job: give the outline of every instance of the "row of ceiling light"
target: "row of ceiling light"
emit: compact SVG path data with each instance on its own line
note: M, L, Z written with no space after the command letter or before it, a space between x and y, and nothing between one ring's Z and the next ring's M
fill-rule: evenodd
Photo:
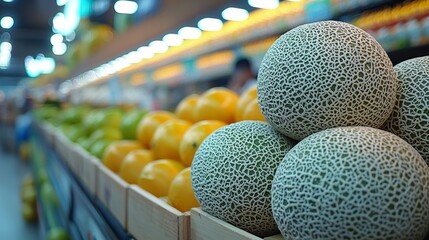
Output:
M160 40L155 40L151 42L146 46L143 46L129 53L115 59L94 69L84 73L72 80L67 81L63 83L60 89L61 93L67 93L74 87L80 87L97 80L98 79L103 78L120 71L125 68L142 60L151 58L158 54L168 51L168 47L180 46L184 40L197 39L202 35L202 31L220 31L223 26L223 20L216 18L203 18L197 22L197 27L190 27L188 26L180 28L177 33L171 33L167 34ZM249 14L247 10L241 8L229 7L222 11L221 15L224 20L231 21L244 21L248 18ZM254 8L273 9L277 8L279 4L279 0L248 0L248 4ZM135 12L138 6L136 6L134 11L130 11L130 9L134 9L132 6L136 2L121 0L115 3L114 8L116 12L126 14L131 14Z
M12 46L10 42L10 34L6 32L4 32L0 37L0 69L5 69L9 67L10 63ZM11 28L14 24L14 19L10 16L2 16L0 20L0 26L1 28L6 30ZM14 0L2 0L5 2L11 2Z

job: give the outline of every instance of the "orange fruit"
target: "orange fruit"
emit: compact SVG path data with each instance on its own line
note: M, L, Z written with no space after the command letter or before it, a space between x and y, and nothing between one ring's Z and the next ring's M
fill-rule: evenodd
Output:
M228 125L224 122L213 120L204 120L206 121L201 121L191 126L186 132L180 144L179 149L180 158L182 162L185 166L190 166L194 157L195 153L200 145L206 137L219 128Z
M138 149L140 150L136 150L132 151L126 155L125 159L122 161L119 172L119 176L126 181L131 184L136 184L138 183L138 179L143 168L146 164L154 160L153 154L152 151L144 149Z
M249 103L253 100L257 98L257 91L256 86L255 86L242 93L240 96L239 100L238 100L234 115L235 121L242 121L243 119L242 117L245 110Z
M170 202L170 205L183 212L189 211L190 209L195 207L199 207L199 204L195 196L192 188L191 175L190 167L183 170L177 174L171 183L168 193L168 198Z
M195 94L193 94L186 97L180 101L176 108L175 113L178 118L181 119L194 123L196 122L195 109L195 107L199 98L199 95Z
M259 107L257 99L253 99L248 105L243 113L242 118L244 120L255 120L262 121L266 122L266 120L262 114L262 113Z
M120 169L121 164L125 157L128 153L134 150L141 149L143 148L139 142L132 140L123 140L119 141L113 142L107 147L103 155L102 162L103 164L114 172L118 172Z
M234 122L234 114L237 102L239 98L236 93L228 89L220 87L216 87L208 90L198 100L195 110L196 112L196 118L198 121L205 120L217 120L225 122L230 123Z
M162 160L157 160L147 163L145 167L141 171L138 181L138 185L143 189L149 192L158 197L167 196L170 185L174 178L180 171L184 169L184 165L175 160L169 159L160 159Z
M186 131L191 127L191 123L184 120L178 119L170 119L159 126L154 135L151 142L151 148L154 153L155 159L172 159L180 161L179 148L180 143Z
M140 122L137 128L137 138L140 143L147 148L149 148L151 140L157 128L164 122L171 119L175 118L175 115L173 113L166 111L156 111L148 113Z

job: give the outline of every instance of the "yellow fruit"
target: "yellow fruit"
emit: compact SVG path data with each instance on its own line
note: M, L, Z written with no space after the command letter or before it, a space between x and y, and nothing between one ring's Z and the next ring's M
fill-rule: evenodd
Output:
M24 202L23 201L22 206L21 213L23 218L27 221L30 222L36 221L37 219L38 214L37 213L37 209L35 204L32 204Z
M158 197L167 196L170 185L174 178L180 171L184 169L184 165L175 160L169 159L162 159L150 162L144 167L139 177L138 184L141 188L149 192Z
M168 198L172 206L179 210L183 212L189 211L190 209L195 207L199 207L199 204L195 196L192 188L191 177L190 167L183 169L180 173L178 173L171 183L168 193Z
M242 120L255 120L262 121L266 122L266 120L262 114L260 109L258 103L257 99L255 99L251 101L245 109L242 116Z
M195 111L195 107L199 98L200 97L196 94L191 94L193 95L190 95L185 98L177 105L175 113L179 119L181 119L194 123L198 120L196 120Z
M191 127L191 123L184 120L176 119L172 119L163 123L156 131L152 139L151 144L151 148L154 153L155 159L172 159L180 161L179 148L180 143L183 137L187 130Z
M195 153L200 145L206 137L219 128L228 124L220 121L214 120L204 120L206 121L201 121L191 126L186 132L180 144L179 149L180 156L182 163L186 166L190 166L194 157Z
M119 176L126 181L131 184L137 184L141 172L144 166L148 163L154 160L153 154L151 150L139 149L141 150L136 150L132 151L126 155L125 159L122 162L120 167Z
M257 91L256 86L247 90L246 92L242 93L237 103L234 116L236 122L241 121L244 119L242 117L244 112L248 105L251 101L257 98Z
M166 121L172 119L176 117L173 113L165 111L154 111L156 112L151 112L146 115L140 122L137 129L137 138L140 143L147 148L151 147L150 146L151 140L156 130L159 126L160 125Z
M217 120L225 122L230 123L234 122L234 114L237 102L239 98L237 94L230 90L225 88L217 87L218 88L213 88L205 92L198 100L195 111L197 121L206 120Z
M143 148L139 142L131 140L120 140L122 141L117 141L110 144L105 151L102 160L103 164L114 172L118 172L120 169L121 164L125 157L128 153L134 150L143 149Z

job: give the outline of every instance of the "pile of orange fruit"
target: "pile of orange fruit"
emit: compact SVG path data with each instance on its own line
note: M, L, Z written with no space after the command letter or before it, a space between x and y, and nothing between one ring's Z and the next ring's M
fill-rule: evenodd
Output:
M258 106L256 87L249 89L240 96L226 88L217 87L208 90L200 95L193 94L186 97L178 104L174 112L164 111L153 111L143 116L138 125L135 140L121 140L111 143L106 149L102 158L102 163L130 184L136 184L145 190L162 199L177 209L184 212L199 206L192 189L190 167L196 151L206 137L219 128L238 121L247 120L256 120L265 121Z

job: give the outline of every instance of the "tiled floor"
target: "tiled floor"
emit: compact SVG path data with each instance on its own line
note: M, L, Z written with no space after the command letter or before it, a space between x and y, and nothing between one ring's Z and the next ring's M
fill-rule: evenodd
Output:
M40 239L40 235L38 225L26 223L21 216L20 184L23 176L30 171L29 169L29 165L25 163L15 155L9 152L5 152L3 146L0 146L0 239L32 240L36 240Z

